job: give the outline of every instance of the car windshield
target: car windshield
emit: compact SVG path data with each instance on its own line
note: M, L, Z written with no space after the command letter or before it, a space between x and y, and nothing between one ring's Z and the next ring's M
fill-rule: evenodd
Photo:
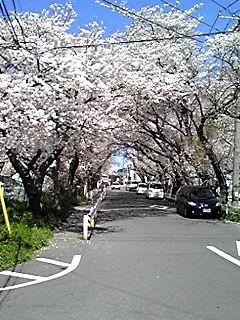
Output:
M211 189L197 188L199 189L195 189L191 191L191 194L196 197L201 198L214 198L215 196L212 190Z
M143 183L141 183L137 186L142 187L146 187L147 185Z

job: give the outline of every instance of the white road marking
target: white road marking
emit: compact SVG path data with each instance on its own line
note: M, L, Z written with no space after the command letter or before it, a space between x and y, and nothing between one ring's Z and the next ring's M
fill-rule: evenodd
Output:
M239 260L224 252L220 250L213 246L207 246L208 249L225 259L231 262L240 267L240 260Z
M19 288L25 287L36 284L48 281L64 276L73 271L77 268L79 264L81 259L81 255L74 255L71 263L66 269L56 274L46 277L42 277L42 278L31 281L24 283L6 287L2 288L0 288L0 292L3 291L11 290Z
M165 210L169 208L167 206L155 205L151 205L150 208L154 208L162 210Z
M71 264L67 263L66 263L59 261L46 258L36 258L37 261L39 261L47 263L56 265L60 266L67 267Z
M34 280L40 279L44 278L44 277L32 275L20 273L9 271L3 271L1 272L0 273L0 274L4 275L17 277L22 278Z
M238 256L240 256L240 241L236 241L237 248Z
M149 207L123 207L119 208L105 209L99 209L103 212L119 211L122 210L148 210L157 209L164 210L168 208L167 206L153 205Z

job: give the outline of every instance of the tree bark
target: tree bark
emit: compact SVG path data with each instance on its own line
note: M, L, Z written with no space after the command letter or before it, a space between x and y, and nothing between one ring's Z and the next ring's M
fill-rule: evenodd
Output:
M53 162L61 153L62 149L57 149L43 162L38 166L35 164L41 155L41 151L39 149L36 155L31 159L33 160L27 163L27 164L20 159L17 154L12 151L13 150L8 150L7 154L10 161L12 165L21 178L29 201L29 209L32 213L34 218L38 218L42 216L43 212L42 211L42 206L41 202L42 194L42 188L45 175L48 168Z
M42 187L43 179L40 177L37 178L30 175L29 169L21 162L15 153L11 150L9 150L7 154L12 165L21 178L24 186L24 189L27 195L29 202L29 209L33 214L34 217L39 217L41 214L41 205Z
M215 174L216 179L217 179L220 190L220 194L221 200L223 204L226 204L228 200L228 188L225 176L224 175L219 162L217 156L214 152L213 148L208 142L203 130L204 123L203 120L201 124L197 129L197 131L198 137L207 156L208 157L212 167Z

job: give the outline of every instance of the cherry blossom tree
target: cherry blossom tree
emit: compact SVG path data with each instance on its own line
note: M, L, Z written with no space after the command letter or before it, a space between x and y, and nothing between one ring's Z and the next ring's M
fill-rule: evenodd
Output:
M198 177L202 182L216 179L225 200L227 191L226 174L230 172L231 161L227 160L225 155L232 153L232 133L227 129L234 116L234 110L239 92L239 35L236 28L223 35L217 35L206 42L206 46L199 45L195 32L198 21L190 17L199 5L183 12L172 8L166 12L161 6L143 8L139 11L120 9L121 13L133 18L132 24L128 26L124 32L118 32L107 38L104 35L104 29L95 22L81 29L78 35L69 34L69 28L76 15L71 4L55 5L39 14L35 13L12 13L7 20L1 19L0 56L0 151L8 156L14 168L21 176L29 201L30 208L36 215L41 214L41 202L44 179L49 175L54 183L54 191L56 198L60 199L64 192L67 198L80 181L93 185L101 169L114 151L124 146L136 149L142 162L146 172L147 162L154 163L154 168L160 177L166 180L172 179L176 189L182 183L189 183L193 177ZM109 3L109 7L117 8Z
M21 176L29 201L30 208L36 215L41 213L41 202L43 181L48 169L71 144L81 143L86 135L90 136L91 132L101 129L105 130L109 126L106 117L110 112L113 119L114 102L109 102L111 94L108 82L112 72L112 65L108 61L107 51L92 48L84 49L94 41L101 40L103 31L97 24L93 23L83 30L76 36L67 32L75 16L71 4L67 4L66 7L55 5L51 7L51 11L44 10L42 14L30 13L14 13L10 18L14 34L5 20L0 21L2 33L0 45L5 49L0 58L1 69L5 72L1 73L1 128L1 151L6 153L14 168ZM75 51L76 46L80 49Z
M229 170L229 162L227 163L222 155L222 150L230 154L229 146L226 142L223 149L218 147L223 141L223 132L229 122L222 114L228 110L236 103L236 93L238 89L236 85L238 60L234 43L238 37L237 32L231 31L225 35L218 35L213 39L208 41L209 49L199 46L194 35L194 29L197 25L196 21L189 17L196 8L183 12L173 9L166 13L160 6L150 8L144 8L138 12L132 10L118 9L121 13L134 18L132 25L128 27L125 33L115 35L115 38L125 42L131 42L127 50L118 49L123 64L121 76L124 81L123 90L128 97L134 97L142 107L130 108L136 123L140 125L136 135L140 136L139 141L134 145L146 156L154 158L161 162L160 157L173 159L174 168L178 167L178 174L184 167L182 162L186 162L186 171L194 171L202 180L209 183L215 179L220 187L223 200L226 201L227 188L226 179L226 174ZM211 54L214 59L223 47L220 65L209 61ZM231 59L231 66L226 74L226 58ZM233 82L228 80L233 77ZM146 131L142 137L142 131ZM159 155L153 157L154 153ZM225 69L225 76L222 75ZM233 56L231 52L236 52Z

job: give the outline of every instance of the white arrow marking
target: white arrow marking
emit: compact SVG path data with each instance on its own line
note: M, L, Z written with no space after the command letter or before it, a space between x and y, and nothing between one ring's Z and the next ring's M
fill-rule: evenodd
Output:
M20 273L9 271L3 271L1 272L0 273L0 274L4 275L17 277L22 278L34 280L40 279L44 278L44 277L32 275Z
M46 258L36 258L37 261L39 261L47 263L56 265L60 266L67 267L71 264L67 263L66 263L59 261Z
M238 256L240 256L240 241L236 241L237 248Z
M66 269L56 274L46 277L42 277L42 278L31 281L24 283L6 287L2 288L0 288L0 292L19 288L28 286L44 282L58 278L68 274L69 273L73 271L77 268L79 264L81 259L81 255L74 255L71 263Z
M237 259L228 254L227 254L224 252L220 250L213 246L207 246L207 248L218 255L231 262L240 267L240 260Z

